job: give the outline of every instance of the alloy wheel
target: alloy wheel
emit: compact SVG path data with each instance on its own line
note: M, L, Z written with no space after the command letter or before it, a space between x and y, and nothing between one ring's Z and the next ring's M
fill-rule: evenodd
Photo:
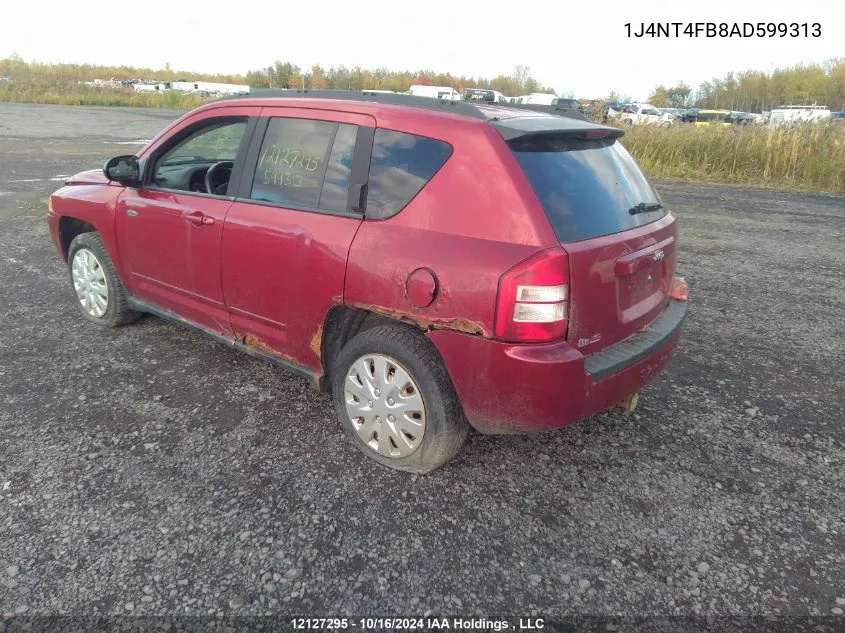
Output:
M96 318L100 318L106 313L108 306L108 286L104 269L94 252L86 248L81 248L74 254L71 266L71 274L73 286L83 310L90 315Z

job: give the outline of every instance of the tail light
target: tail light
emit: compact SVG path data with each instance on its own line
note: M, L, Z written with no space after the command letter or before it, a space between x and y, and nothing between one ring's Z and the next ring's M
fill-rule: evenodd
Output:
M500 339L513 342L544 342L560 339L566 336L568 312L568 262L566 253L557 247L539 253L509 270L500 279L498 291L495 330L495 336Z

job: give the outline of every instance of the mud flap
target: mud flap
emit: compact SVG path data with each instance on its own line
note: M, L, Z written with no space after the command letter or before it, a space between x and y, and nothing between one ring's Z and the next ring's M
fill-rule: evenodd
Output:
M627 412L632 412L636 407L638 403L639 396L639 392L634 392L618 402L616 405L622 408Z

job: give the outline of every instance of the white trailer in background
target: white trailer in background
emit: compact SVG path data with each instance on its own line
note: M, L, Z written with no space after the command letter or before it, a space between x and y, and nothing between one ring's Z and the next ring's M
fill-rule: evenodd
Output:
M133 90L140 92L152 92L163 91L167 89L166 83L136 83L132 85Z
M802 123L822 123L831 120L831 111L826 106L808 105L804 106L792 105L790 106L781 106L772 110L769 115L769 123L776 126L778 125Z
M409 90L410 94L416 96L421 96L434 98L452 100L454 101L462 99L459 93L451 87L437 86L411 85Z

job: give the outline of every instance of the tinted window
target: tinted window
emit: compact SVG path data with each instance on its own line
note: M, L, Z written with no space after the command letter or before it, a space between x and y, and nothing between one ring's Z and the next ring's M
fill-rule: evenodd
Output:
M333 211L347 211L347 198L351 172L352 159L357 135L357 125L340 124L336 134L326 173L318 206L322 209Z
M269 123L261 149L251 192L250 199L295 207L316 208L338 211L345 211L351 161L357 130L355 126L306 119L272 118Z
M366 215L371 218L386 218L398 212L408 204L446 161L451 153L451 146L444 142L390 130L376 129L369 175Z
M514 154L530 181L560 242L576 241L615 233L655 221L666 214L662 209L632 215L629 210L641 203L652 204L660 202L656 194L629 153L621 144L604 140L558 140L511 142Z

